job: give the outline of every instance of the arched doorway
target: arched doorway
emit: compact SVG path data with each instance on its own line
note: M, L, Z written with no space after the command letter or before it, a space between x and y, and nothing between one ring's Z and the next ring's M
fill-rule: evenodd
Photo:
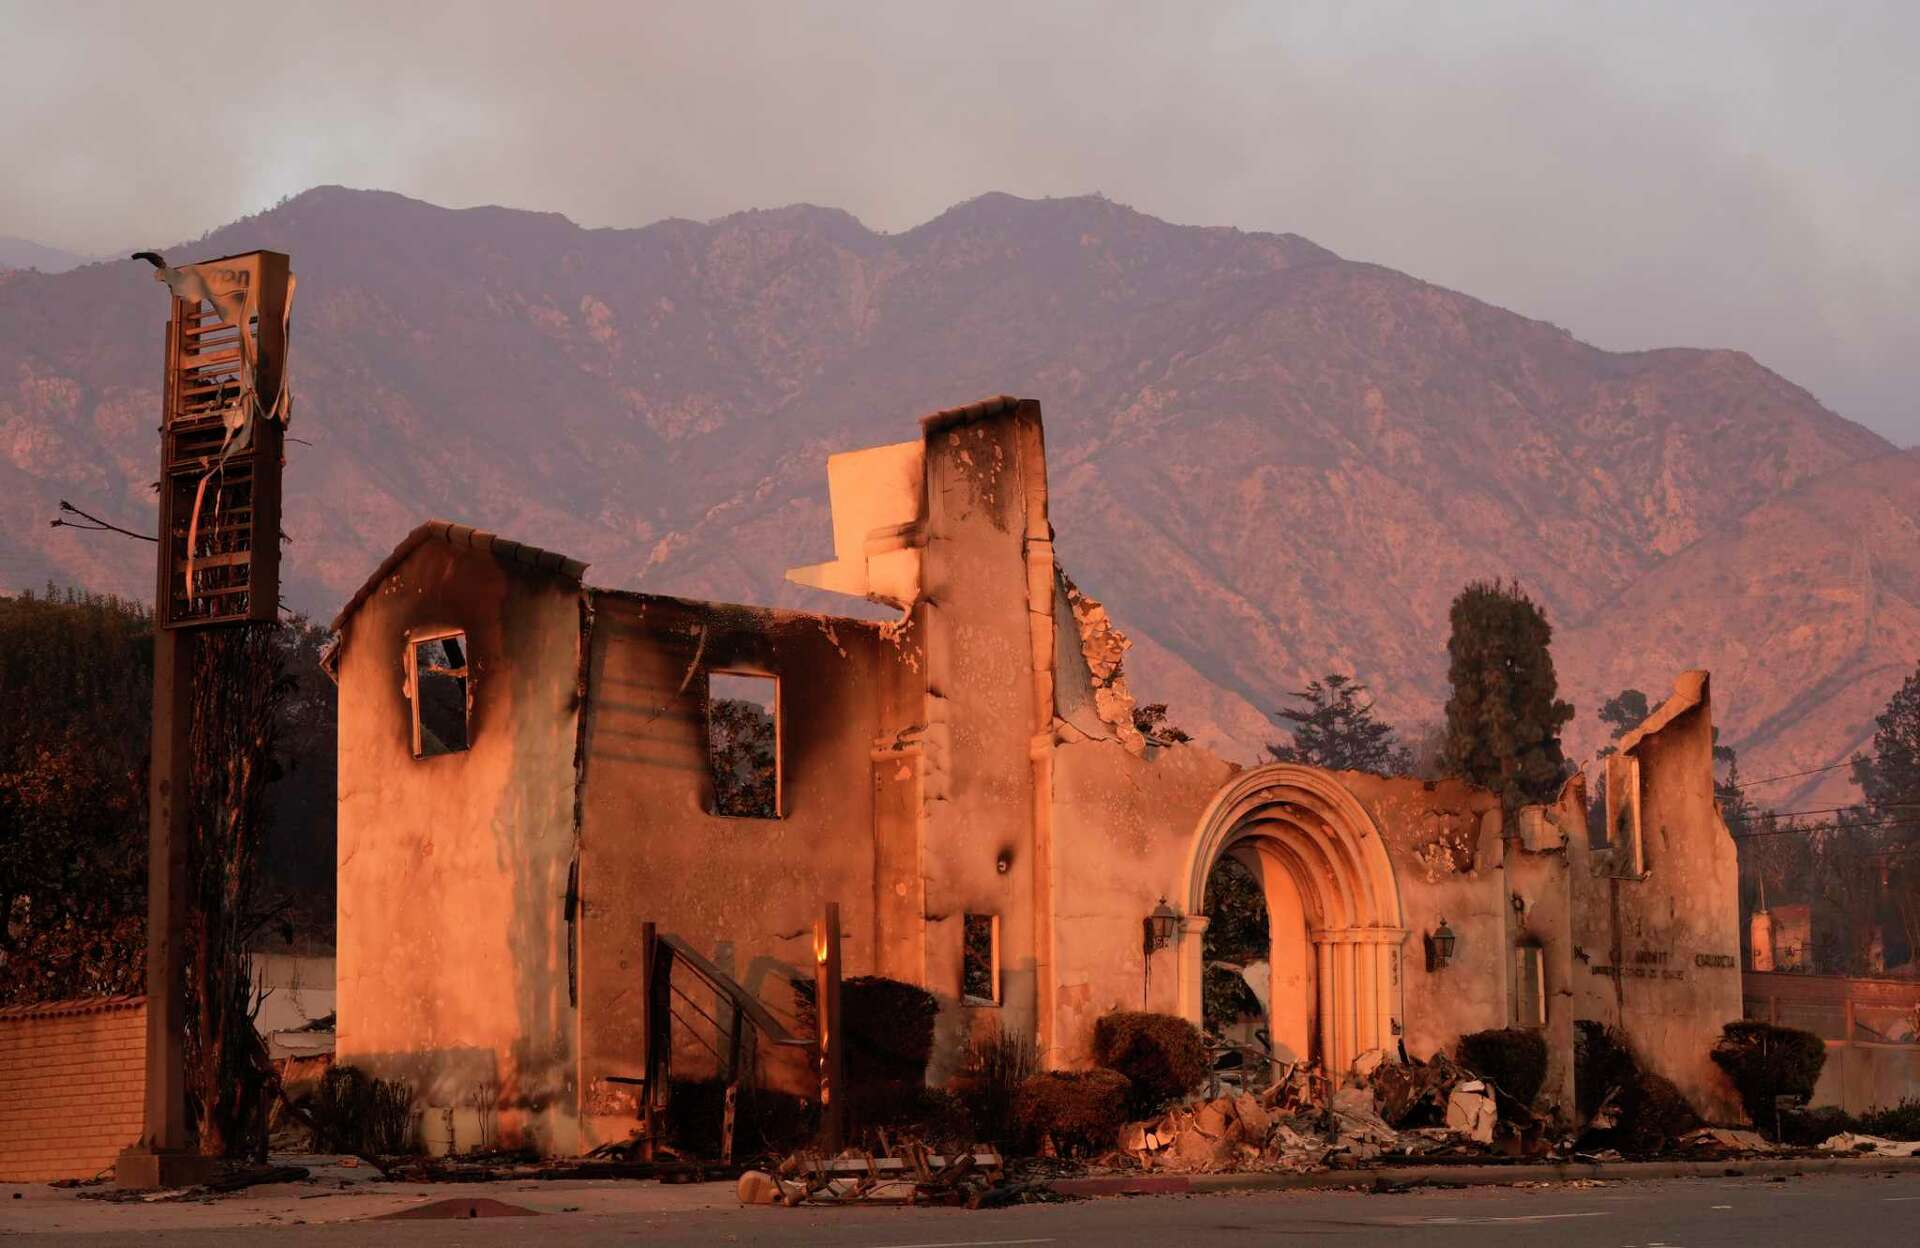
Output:
M1401 1019L1400 956L1406 933L1394 874L1377 828L1363 807L1331 773L1296 764L1276 763L1243 772L1223 787L1200 818L1179 887L1187 917L1178 953L1180 1013L1197 1024L1201 1022L1207 879L1223 855L1231 854L1256 873L1268 901L1270 940L1269 1026L1276 1050L1319 1059L1329 1071L1342 1071L1363 1051L1397 1046Z

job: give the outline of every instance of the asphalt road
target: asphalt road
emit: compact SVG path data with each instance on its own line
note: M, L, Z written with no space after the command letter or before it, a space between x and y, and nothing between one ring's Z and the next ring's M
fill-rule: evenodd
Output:
M74 1234L9 1236L0 1218L0 1242L88 1245L129 1242L148 1248L176 1245L474 1245L666 1245L818 1245L826 1248L1097 1248L1277 1244L1389 1245L1399 1248L1485 1248L1545 1244L1561 1248L1827 1248L1911 1248L1920 1242L1920 1173L1621 1182L1597 1186L1420 1190L1395 1195L1330 1192L1110 1198L978 1212L936 1209L712 1209L625 1215L553 1212L536 1217L501 1217L462 1221L366 1221L321 1225Z

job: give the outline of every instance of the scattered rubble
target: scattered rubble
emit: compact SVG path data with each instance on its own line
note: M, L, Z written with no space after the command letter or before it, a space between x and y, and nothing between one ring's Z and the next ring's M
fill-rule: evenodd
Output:
M1725 1153L1764 1153L1780 1151L1778 1147L1754 1130L1707 1126L1696 1129L1681 1136L1675 1143L1684 1150L1712 1150Z
M1822 1151L1853 1154L1869 1154L1885 1157L1920 1157L1920 1141L1896 1141L1882 1137L1845 1132L1827 1138L1819 1147Z
M1450 1092L1446 1114L1446 1127L1479 1144L1492 1144L1498 1115L1495 1099L1485 1082L1477 1080L1459 1082Z
M992 1207L1027 1199L1031 1185L1007 1182L1003 1158L994 1150L985 1149L948 1156L936 1155L920 1144L909 1143L888 1156L849 1150L831 1158L804 1149L785 1158L775 1174L752 1169L741 1174L737 1191L742 1204L860 1203Z
M1535 1158L1600 1162L1624 1159L1608 1138L1619 1124L1619 1096L1610 1093L1585 1127L1569 1132L1444 1054L1427 1061L1399 1061L1376 1049L1357 1058L1342 1086L1335 1087L1315 1069L1294 1066L1272 1085L1258 1092L1236 1091L1176 1106L1154 1118L1125 1127L1111 1163L1174 1174L1230 1170L1292 1171L1359 1166L1386 1159L1419 1159L1434 1162ZM1664 1141L1668 1149L1719 1156L1780 1151L1753 1130L1704 1127Z

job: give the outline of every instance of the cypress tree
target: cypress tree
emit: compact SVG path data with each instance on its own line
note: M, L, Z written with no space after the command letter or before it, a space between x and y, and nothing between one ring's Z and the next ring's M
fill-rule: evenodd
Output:
M1451 772L1500 794L1506 807L1552 800L1568 772L1559 738L1560 728L1574 716L1573 706L1557 699L1557 681L1549 648L1551 629L1541 609L1516 585L1495 581L1470 583L1455 599L1450 610L1451 634L1449 641L1451 695L1446 708L1446 761Z

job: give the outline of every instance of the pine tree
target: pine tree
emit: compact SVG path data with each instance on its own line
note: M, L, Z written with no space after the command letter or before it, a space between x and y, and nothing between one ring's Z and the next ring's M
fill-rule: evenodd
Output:
M1603 703L1595 716L1610 729L1610 743L1599 750L1596 756L1603 758L1614 753L1617 747L1611 742L1617 742L1627 733L1644 721L1651 714L1648 696L1639 689L1629 688Z
M1302 763L1334 770L1353 770L1384 774L1407 774L1413 767L1412 753L1397 743L1392 725L1377 719L1365 685L1336 672L1290 695L1306 705L1277 711L1276 718L1294 724L1291 743L1268 745L1268 751L1277 761Z
M1551 629L1542 611L1516 586L1495 582L1470 583L1455 599L1450 612L1449 675L1452 691L1446 710L1448 767L1453 773L1499 793L1508 808L1552 799L1568 773L1559 738L1560 728L1573 717L1573 706L1557 699L1557 681L1550 652Z

